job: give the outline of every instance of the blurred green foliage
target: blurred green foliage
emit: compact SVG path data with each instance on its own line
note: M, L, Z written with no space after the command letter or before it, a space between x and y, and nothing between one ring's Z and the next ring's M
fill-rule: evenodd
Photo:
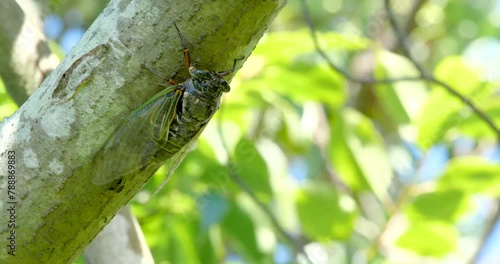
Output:
M4 119L4 118L9 116L17 110L17 108L18 108L16 104L9 95L8 95L3 82L0 78L0 120Z

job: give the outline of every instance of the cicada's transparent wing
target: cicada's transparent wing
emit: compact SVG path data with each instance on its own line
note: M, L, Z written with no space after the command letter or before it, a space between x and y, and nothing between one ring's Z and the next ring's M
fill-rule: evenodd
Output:
M153 125L152 130L152 135L155 140L160 141L168 141L168 132L170 129L170 125L175 117L176 109L178 103L180 99L183 91L179 89L175 90L168 100L164 100L159 106L160 107L155 108L150 117L150 121Z
M159 118L161 114L166 115L175 115L175 106L170 106L170 104L177 104L182 93L177 92L177 86L170 86L153 97L131 113L127 119L115 132L108 140L104 146L96 155L93 161L94 173L92 177L92 182L97 185L104 185L122 177L139 169L146 163L152 159L158 150L158 147L153 137L152 133L157 130L158 124L150 122ZM160 126L167 130L161 133L168 134L169 124ZM162 112L166 109L173 109L174 113L168 112ZM164 117L171 121L173 117Z
M166 176L162 183L160 185L155 191L153 195L152 195L150 199L153 199L163 188L168 181L170 177L174 172L177 168L186 155L191 149L193 145L196 141L206 126L206 124L200 128L200 129L196 135L192 138L175 154L166 161L164 165L165 166Z

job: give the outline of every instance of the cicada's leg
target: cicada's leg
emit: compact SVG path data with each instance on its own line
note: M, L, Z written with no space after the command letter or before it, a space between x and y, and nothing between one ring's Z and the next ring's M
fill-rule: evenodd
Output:
M174 25L177 31L182 43L183 47L184 58L186 66L189 69L191 66L191 61L189 51L189 49L188 49L184 38L177 26L175 22Z
M242 58L238 58L234 60L232 69L231 70L221 71L223 72L218 72L218 75L222 77L225 76L226 76L234 72L236 67L237 62L244 59L246 57L240 57Z

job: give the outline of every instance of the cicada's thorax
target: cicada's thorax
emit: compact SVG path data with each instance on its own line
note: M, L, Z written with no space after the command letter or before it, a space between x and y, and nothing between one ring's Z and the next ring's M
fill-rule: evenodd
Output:
M179 105L178 112L179 122L189 126L190 123L201 124L208 122L218 109L222 92L219 88L208 85L203 86L201 89L196 79L189 78L181 85L185 85L185 90L181 99L181 103Z

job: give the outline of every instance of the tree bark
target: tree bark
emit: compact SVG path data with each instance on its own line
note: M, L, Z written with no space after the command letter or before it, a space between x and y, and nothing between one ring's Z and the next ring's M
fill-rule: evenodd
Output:
M103 145L130 112L162 89L158 84L159 80L140 67L142 63L159 70L168 78L176 75L176 79L187 78L180 41L172 23L176 22L188 43L194 63L200 68L220 70L230 69L234 59L244 56L248 57L266 28L284 5L286 0L266 1L204 1L200 0L160 2L153 1L112 0L88 30L79 43L18 111L0 124L0 203L0 210L10 213L0 215L0 237L6 238L11 247L1 247L0 263L68 263L78 257L94 237L112 218L141 188L151 175L162 164L151 164L126 181L105 185L94 185L91 180L94 158ZM16 228L8 226L13 223Z
M0 27L1 32L0 47L3 56L0 56L0 65L4 65L0 71L2 78L7 85L11 97L15 99L18 105L22 105L28 97L50 72L56 68L60 61L56 55L49 50L45 35L43 33L43 27L38 9L35 3L30 0L18 0L16 1L5 1L1 3L0 14L4 23ZM113 260L120 260L120 263L154 263L141 230L134 216L130 212L128 207L124 207L101 232L98 239L94 239L85 252L85 258L92 263L113 263ZM125 258L130 262L123 262ZM18 75L16 70L21 70ZM105 253L102 249L106 249Z

